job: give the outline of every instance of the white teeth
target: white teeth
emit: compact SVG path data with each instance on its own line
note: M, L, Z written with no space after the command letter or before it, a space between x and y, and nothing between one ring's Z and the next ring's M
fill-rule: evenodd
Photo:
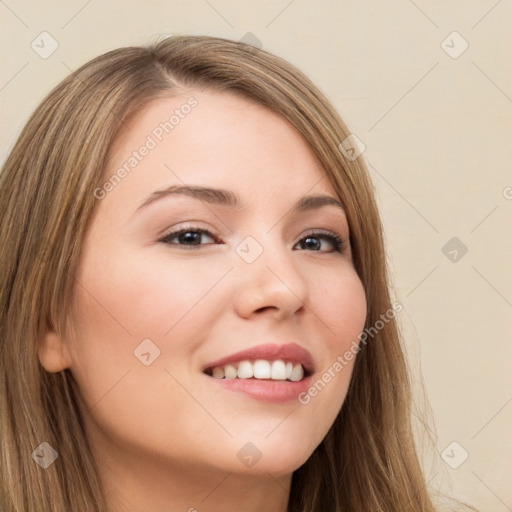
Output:
M229 365L225 365L224 370L226 379L235 379L237 376L237 370L234 366L227 364Z
M211 374L214 378L230 380L238 378L239 379L269 379L282 381L287 380L295 382L302 380L304 376L304 369L300 363L295 364L289 361L277 360L271 361L261 359L253 361L245 360L238 363L224 365L212 368Z
M271 370L270 363L265 360L256 360L253 365L254 371L254 377L260 379L271 379Z
M250 361L242 361L239 365L237 374L238 378L244 379L248 379L253 377L254 373L253 366Z
M296 364L293 368L292 374L290 378L291 381L299 381L303 378L304 372L301 364Z
M277 360L272 362L271 371L271 378L274 380L286 380L286 367L284 362L280 360Z

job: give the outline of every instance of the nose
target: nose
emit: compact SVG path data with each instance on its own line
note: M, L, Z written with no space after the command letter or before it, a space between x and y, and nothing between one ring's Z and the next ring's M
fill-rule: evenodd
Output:
M235 294L235 308L239 316L247 319L255 315L268 314L280 320L305 311L305 306L308 296L308 284L295 259L296 257L291 249L281 246L277 247L275 242L272 247L265 247L261 255L252 263L248 263L241 258L237 263L236 282L237 290Z

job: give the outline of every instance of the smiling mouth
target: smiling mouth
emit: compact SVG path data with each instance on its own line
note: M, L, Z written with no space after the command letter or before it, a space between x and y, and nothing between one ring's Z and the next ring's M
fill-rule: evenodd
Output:
M300 363L288 360L279 359L273 360L258 359L254 360L242 360L240 361L207 368L204 372L207 375L216 379L232 380L236 379L245 380L258 380L298 382L309 376L309 372Z

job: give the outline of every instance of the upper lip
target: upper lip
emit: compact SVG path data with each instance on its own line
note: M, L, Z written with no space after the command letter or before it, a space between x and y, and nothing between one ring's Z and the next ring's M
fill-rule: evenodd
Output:
M268 343L255 346L229 355L220 359L211 362L204 366L203 371L228 364L245 360L255 360L259 359L272 360L289 360L300 363L303 367L306 373L310 374L314 372L314 363L313 358L309 351L295 343L278 344L274 343Z

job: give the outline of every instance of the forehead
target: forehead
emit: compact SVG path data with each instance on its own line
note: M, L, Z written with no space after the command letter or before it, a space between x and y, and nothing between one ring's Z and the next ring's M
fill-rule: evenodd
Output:
M125 169L123 181L115 188L129 196L149 194L157 187L173 184L201 184L233 189L243 196L262 193L269 199L278 199L288 193L296 197L312 192L335 193L319 160L298 131L280 115L239 95L228 92L201 91L192 89L169 98L161 98L153 101L129 120L126 128L122 130L111 148L109 165L104 178L108 178L119 169Z

